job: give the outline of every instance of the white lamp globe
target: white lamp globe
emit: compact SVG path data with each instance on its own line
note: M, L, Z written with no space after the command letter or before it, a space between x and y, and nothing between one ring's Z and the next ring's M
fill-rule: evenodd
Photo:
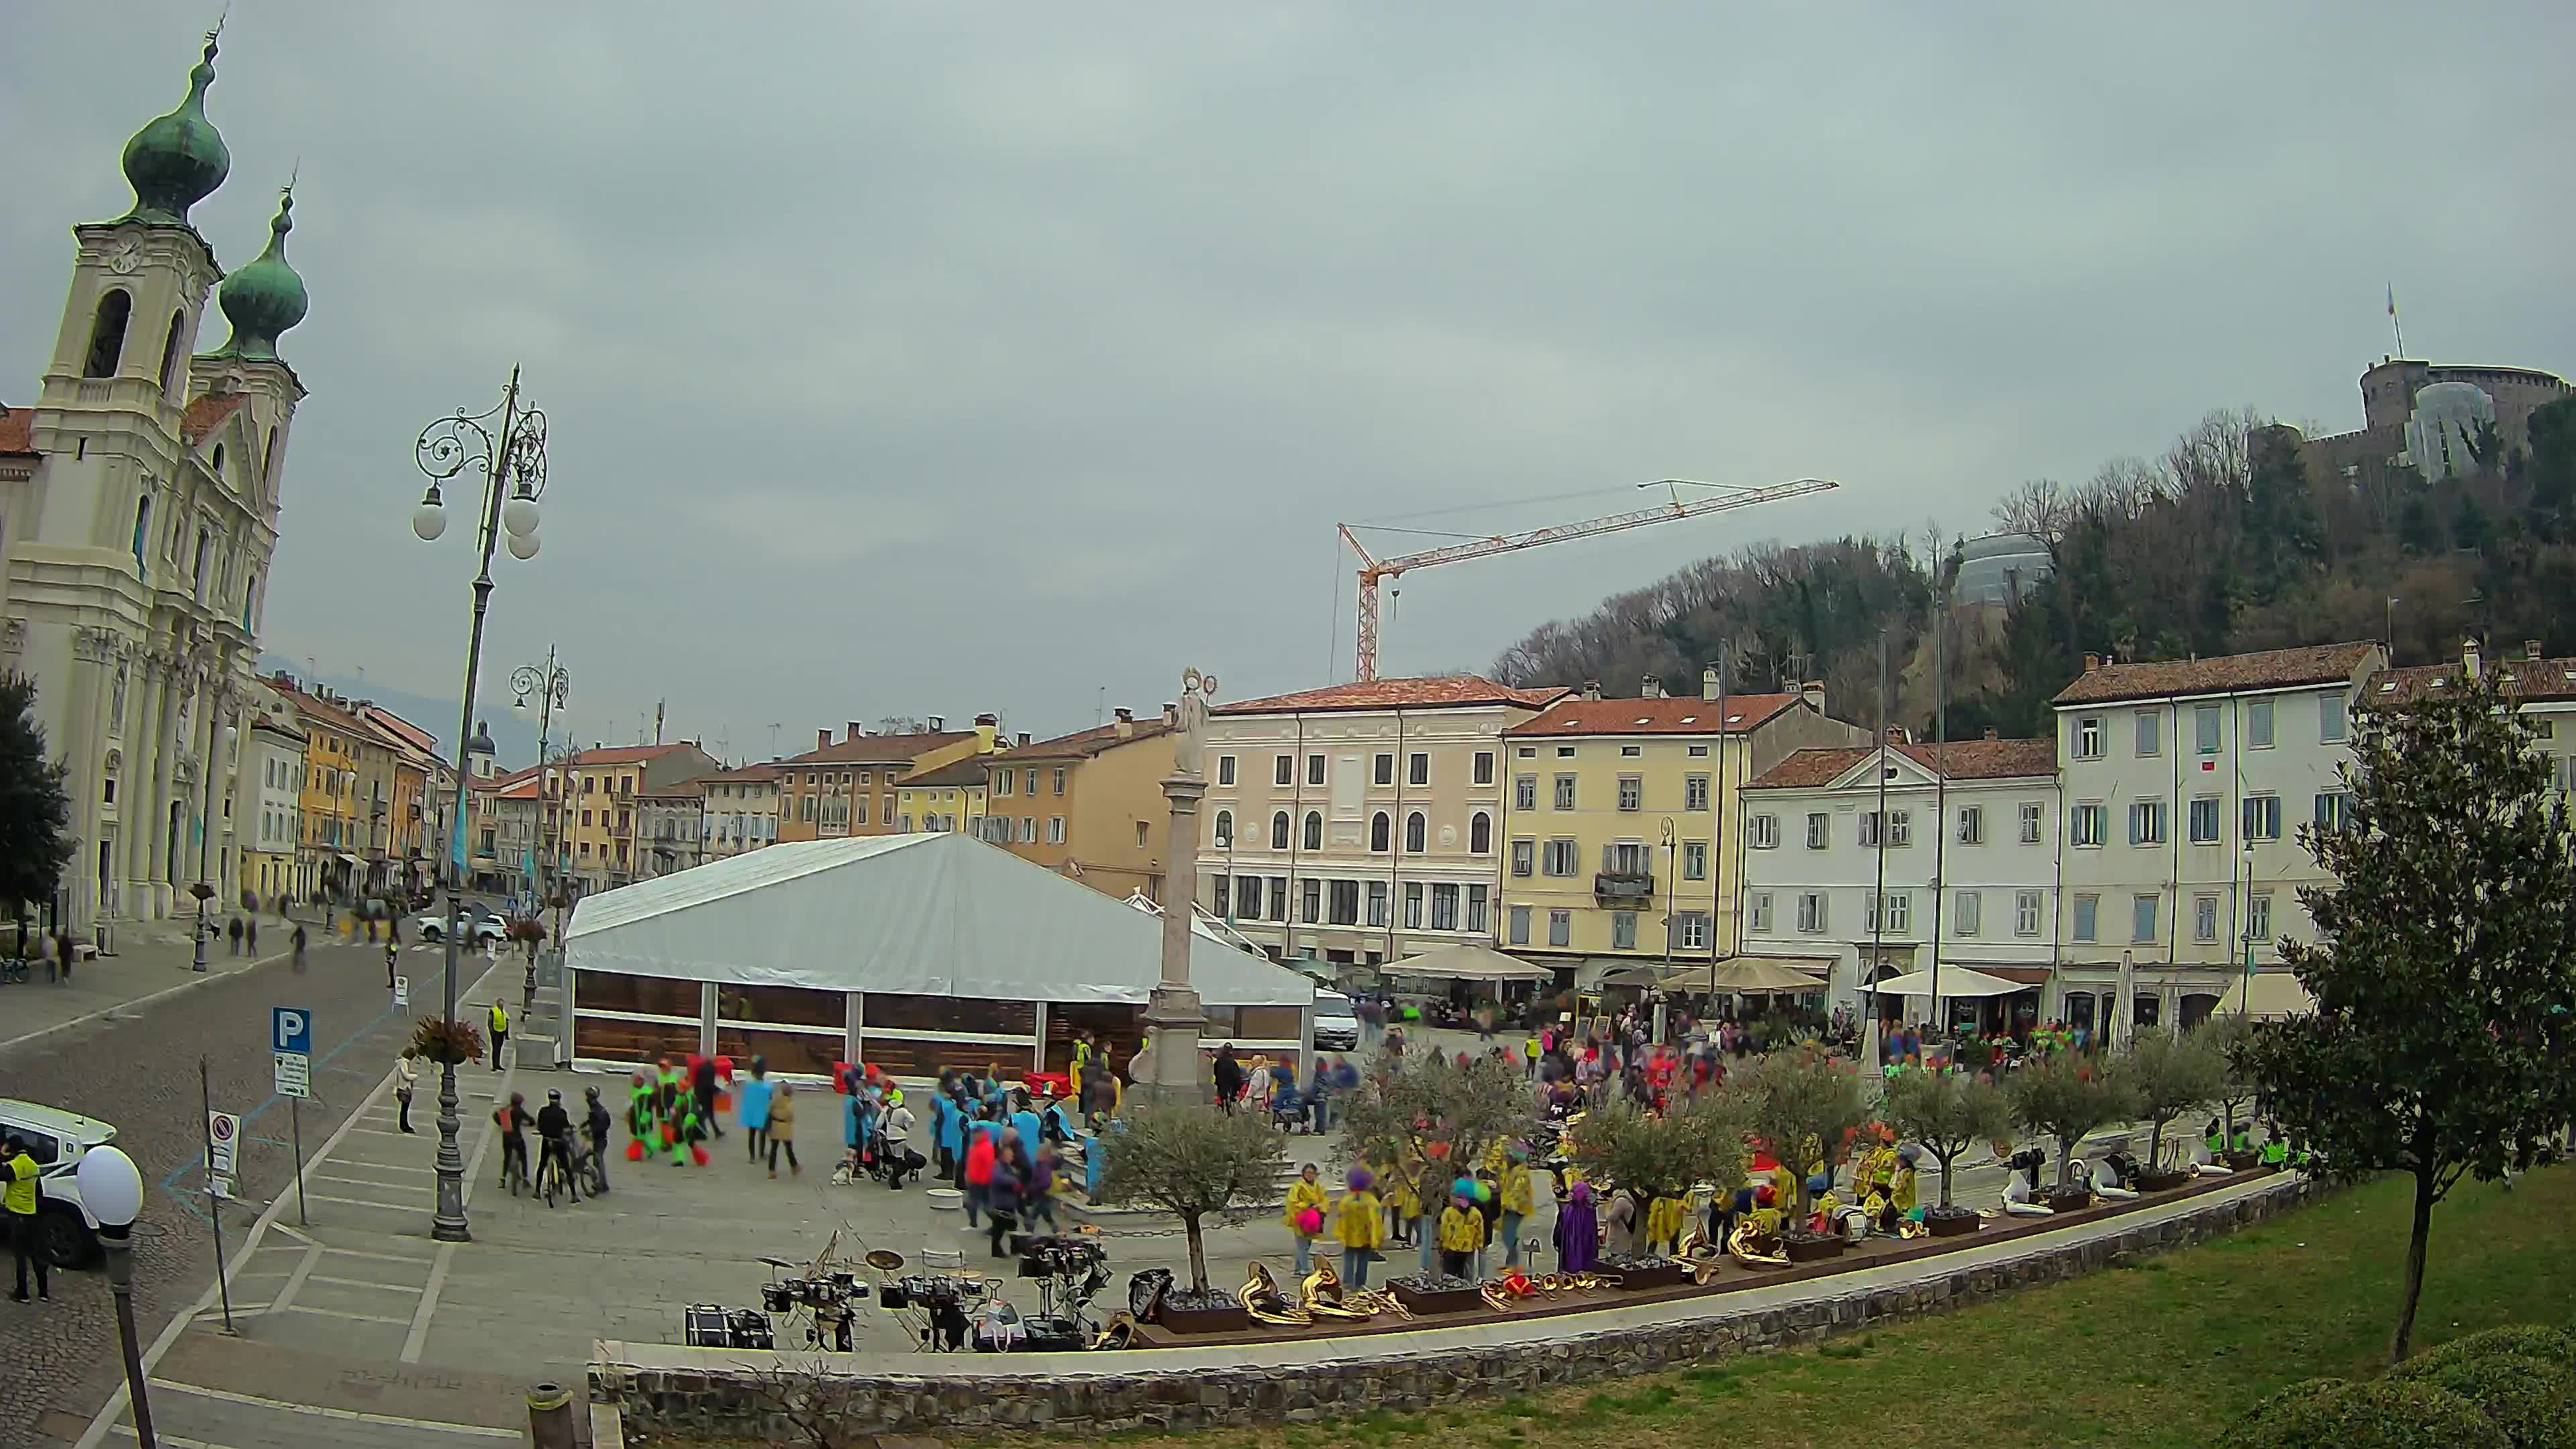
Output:
M416 537L425 542L435 541L442 535L446 524L443 509L434 498L426 498L417 506L412 517L412 528Z
M522 493L508 499L502 507L502 520L506 532L513 537L531 535L539 528L540 514L538 502L534 497Z
M508 550L513 557L523 561L533 559L540 551L540 539L536 533L529 532L524 534L514 534L509 537L507 544Z
M105 1228L129 1228L139 1214L143 1199L143 1184L135 1164L123 1151L111 1145L95 1148L84 1155L75 1170L75 1180L84 1203Z

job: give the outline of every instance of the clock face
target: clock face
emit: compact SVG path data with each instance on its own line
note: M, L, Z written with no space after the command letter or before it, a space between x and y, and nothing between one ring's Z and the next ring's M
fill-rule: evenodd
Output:
M120 275L132 273L140 262L140 245L137 239L129 236L120 240L109 250L106 260L111 269Z

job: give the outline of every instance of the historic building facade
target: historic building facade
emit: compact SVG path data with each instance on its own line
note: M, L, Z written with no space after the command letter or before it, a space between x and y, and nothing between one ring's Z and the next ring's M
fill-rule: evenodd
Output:
M205 108L217 48L210 38L180 106L139 130L122 153L135 204L114 221L80 224L59 335L33 406L0 410L0 529L5 529L6 613L0 624L0 662L37 680L39 721L68 770L76 853L59 895L62 920L83 932L99 921L160 919L195 910L188 887L203 879L223 902L237 897L245 815L237 806L262 595L277 537L279 491L293 414L306 392L277 343L306 313L305 288L284 257L292 197L281 199L265 252L228 277L187 213L226 179L231 159ZM229 322L230 337L208 352L195 351L211 293Z

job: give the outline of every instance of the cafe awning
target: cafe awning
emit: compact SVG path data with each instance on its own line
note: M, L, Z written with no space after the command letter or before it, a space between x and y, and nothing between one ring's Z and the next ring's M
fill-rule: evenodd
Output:
M2260 1018L2275 1018L2312 1013L2316 1007L2315 1000L2290 971L2274 971L2238 977L2215 1010L2216 1015L2242 1014Z
M1946 967L1939 972L1938 990L1941 997L1983 997L2007 994L2026 989L2021 984L1962 967ZM1934 991L1933 973L1927 970L1887 978L1861 988L1876 993L1912 997L1930 997Z
M1472 943L1463 943L1388 963L1378 968L1383 975L1424 977L1468 981L1552 981L1554 970Z

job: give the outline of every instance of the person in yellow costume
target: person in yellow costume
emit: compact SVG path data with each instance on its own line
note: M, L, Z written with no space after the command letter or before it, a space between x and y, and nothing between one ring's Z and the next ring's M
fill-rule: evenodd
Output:
M1282 1217L1295 1241L1295 1274L1301 1278L1311 1271L1313 1246L1322 1233L1329 1200L1319 1180L1319 1171L1316 1163L1308 1162L1301 1166L1299 1177L1289 1188Z
M1420 1214L1418 1195L1398 1165L1390 1164L1374 1168L1380 1202L1387 1214L1389 1231L1385 1240L1402 1245L1410 1245L1413 1225Z
M1897 1154L1897 1161L1890 1181L1889 1198L1893 1210L1900 1217L1915 1216L1917 1207L1917 1156L1913 1148L1909 1148Z
M1450 1277L1465 1279L1470 1276L1475 1256L1485 1243L1484 1216L1475 1208L1468 1192L1455 1192L1438 1220L1438 1236L1443 1271Z
M1671 1253L1677 1245L1685 1212L1685 1200L1677 1197L1655 1197L1649 1202L1645 1223L1645 1246L1648 1253Z
M1520 1230L1527 1219L1534 1211L1534 1193L1531 1168L1527 1165L1527 1150L1515 1145L1507 1154L1499 1179L1501 1217L1499 1227L1505 1239L1504 1267L1520 1266L1522 1249Z
M1336 1237L1343 1247L1342 1280L1347 1290L1366 1289L1368 1269L1385 1239L1385 1224L1381 1202L1374 1190L1376 1177L1365 1167L1353 1167L1346 1178L1348 1192L1335 1207L1332 1226Z

